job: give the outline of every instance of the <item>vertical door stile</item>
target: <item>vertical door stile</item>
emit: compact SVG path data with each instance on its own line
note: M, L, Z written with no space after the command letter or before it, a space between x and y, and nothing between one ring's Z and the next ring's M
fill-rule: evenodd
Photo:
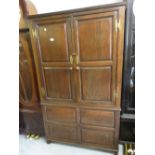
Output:
M118 14L118 12L115 12L115 14L113 18L113 24L114 22L113 27L113 47L112 52L113 50L112 61L113 61L112 68L113 72L112 70L112 84L113 82L112 88L113 92L112 97L112 101L115 106L116 104L116 96L117 98L116 84L117 78L116 80L117 68L117 57L118 41L118 27L117 22L118 24L118 17L119 19Z
M76 92L75 91L75 85L74 80L75 76L74 73L73 64L74 62L72 61L74 61L72 56L73 50L73 45L72 30L72 19L70 15L67 19L67 28L68 42L68 46L69 50L68 48L69 51L68 56L70 69L71 75L72 92L73 102L75 101Z
M77 100L77 104L80 104L81 98L81 79L80 81L81 75L81 65L80 54L79 47L80 49L79 44L79 37L78 39L79 35L78 37L79 34L77 18L75 15L73 18L73 32L74 42L75 56L75 60L76 66L75 70L76 80L75 78L76 82L76 90Z
M76 25L75 20L73 16L71 16L71 24L72 38L73 52L72 50L74 57L74 63L76 63L76 57L79 56L78 49L76 45ZM79 74L80 74L80 70L76 70L76 68L74 68L74 76L75 90L76 96L75 94L75 99L76 105L78 105L80 100L79 95L80 95L79 90L80 90L79 88L80 84L78 80ZM78 106L76 109L77 115L76 113L77 121L77 138L79 143L82 143L81 128L81 124L80 120L81 122L80 118L81 119L80 113L80 109Z
M74 76L74 80L75 90L74 88L75 92L75 99L76 105L78 102L78 95L79 97L78 92L78 84L79 86L77 79L77 72L75 66L76 68L76 57L78 54L78 52L76 46L76 36L75 32L76 34L75 29L76 31L75 25L74 18L72 14L70 18L71 18L71 32L72 36L71 34L72 38L72 48L73 46L72 50L73 64L74 69L73 70Z

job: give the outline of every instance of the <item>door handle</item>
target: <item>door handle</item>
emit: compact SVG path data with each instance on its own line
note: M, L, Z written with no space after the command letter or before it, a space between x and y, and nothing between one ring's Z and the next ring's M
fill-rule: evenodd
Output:
M74 66L72 66L70 67L70 70L74 69L73 68L77 70L79 70L81 68L77 65L79 65L79 56L74 53L71 55L70 56L70 64Z
M76 65L76 70L80 70L80 67L78 66L79 64L79 57L80 56L76 55L76 61L75 59Z
M73 58L71 54L70 57L70 64L73 65Z
M80 64L79 63L79 57L80 56L76 55L76 65Z
M80 67L78 66L76 66L76 70L80 70Z

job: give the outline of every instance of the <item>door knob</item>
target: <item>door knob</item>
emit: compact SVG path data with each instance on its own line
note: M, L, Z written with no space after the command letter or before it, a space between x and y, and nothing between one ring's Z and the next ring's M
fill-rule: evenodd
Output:
M76 66L76 70L80 70L80 67L78 66Z
M71 70L73 70L73 67L68 68Z

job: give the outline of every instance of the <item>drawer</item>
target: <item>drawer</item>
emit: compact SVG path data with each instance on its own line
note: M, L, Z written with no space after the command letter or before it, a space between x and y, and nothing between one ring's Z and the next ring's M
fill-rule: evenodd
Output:
M76 110L75 108L61 107L47 106L43 109L45 110L44 114L46 117L45 116L46 120L47 121L54 121L58 122L71 123L76 123Z
M50 123L46 124L47 126L47 130L48 134L47 132L48 138L50 138L52 140L64 141L64 142L66 141L77 142L78 140L77 127L72 125L68 126L70 125L56 124L53 123L49 124Z
M83 128L81 129L82 137L81 135L82 139L82 143L84 144L88 144L94 146L101 146L109 148L113 148L114 144L114 131L109 129L108 131L108 129L94 128Z
M80 115L81 117L81 123L84 124L96 125L101 126L110 127L114 127L114 112L110 111L96 110L81 109Z

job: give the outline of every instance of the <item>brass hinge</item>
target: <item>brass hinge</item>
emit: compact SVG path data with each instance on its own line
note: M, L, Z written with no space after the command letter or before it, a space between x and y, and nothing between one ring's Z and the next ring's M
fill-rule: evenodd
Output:
M119 22L116 18L115 23L115 28L116 32L120 30L120 20Z
M36 37L36 30L32 29L32 36L35 37Z

